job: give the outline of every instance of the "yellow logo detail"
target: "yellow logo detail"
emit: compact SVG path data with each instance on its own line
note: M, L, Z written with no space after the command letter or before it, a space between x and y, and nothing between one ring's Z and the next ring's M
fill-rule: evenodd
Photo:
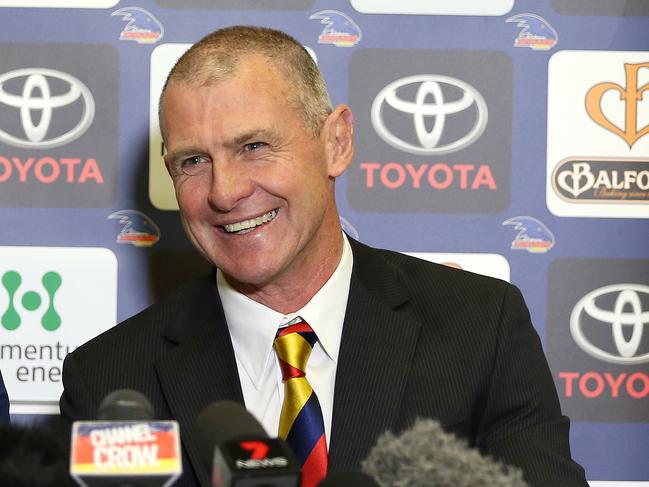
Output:
M642 137L649 133L649 123L639 130L637 125L638 117L638 106L642 99L645 92L649 90L649 82L640 87L637 86L638 78L638 71L642 68L649 68L649 62L634 64L624 64L626 79L626 88L612 82L605 82L597 84L590 88L585 99L587 112L593 121L623 139L630 148ZM602 98L610 90L618 91L620 100L625 102L625 125L623 130L608 119L603 112L601 104Z

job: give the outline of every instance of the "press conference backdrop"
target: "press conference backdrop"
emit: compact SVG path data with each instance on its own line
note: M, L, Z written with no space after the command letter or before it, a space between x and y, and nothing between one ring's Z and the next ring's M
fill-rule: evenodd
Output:
M522 289L546 351L564 411L572 418L572 449L596 485L642 486L649 477L649 223L649 2L640 0L145 0L0 0L0 365L9 393L14 421L38 421L58 411L62 360L71 349L142 309L181 282L203 272L208 266L193 251L181 231L172 188L161 161L162 146L156 118L158 95L168 69L189 45L214 29L237 23L275 27L290 33L309 49L324 73L334 103L349 102L355 114L357 151L354 166L338 181L337 196L345 231L364 242L511 281Z

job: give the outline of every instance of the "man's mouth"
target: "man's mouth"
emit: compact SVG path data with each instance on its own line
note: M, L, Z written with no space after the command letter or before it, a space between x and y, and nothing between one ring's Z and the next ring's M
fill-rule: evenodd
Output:
M234 223L230 224L226 224L221 226L227 233L232 233L243 234L247 233L251 231L255 228L259 226L269 222L275 219L279 210L275 209L267 213L256 218Z

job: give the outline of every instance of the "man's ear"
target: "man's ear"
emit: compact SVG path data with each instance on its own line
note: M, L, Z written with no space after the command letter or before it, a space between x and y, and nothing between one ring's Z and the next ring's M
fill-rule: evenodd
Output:
M334 178L340 176L350 166L353 161L354 151L353 136L354 118L350 107L344 104L336 107L332 113L328 116L323 129L323 134L326 138L325 143L329 176Z

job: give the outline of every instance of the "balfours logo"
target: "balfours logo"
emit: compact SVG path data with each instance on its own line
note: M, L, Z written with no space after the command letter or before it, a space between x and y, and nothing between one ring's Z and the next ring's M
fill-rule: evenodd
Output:
M649 287L646 280L649 273L649 261L629 260L597 260L559 259L550 265L548 316L548 358L562 403L562 409L574 420L616 422L648 421L649 417L645 402L649 394Z
M351 103L357 115L358 130L357 143L358 164L350 169L348 196L352 206L360 211L485 212L501 211L509 200L511 156L511 104L508 88L512 84L510 59L500 53L488 52L464 52L460 55L438 51L388 50L365 49L355 52L351 63L350 86ZM489 63L493 68L488 77L470 68L481 63ZM432 65L438 72L429 72ZM366 74L371 71L374 76L368 78Z
M562 161L557 165L552 174L552 182L554 191L565 201L576 203L600 202L637 203L642 203L646 204L649 199L649 160L637 159L618 160L614 159L587 160L567 159Z
M551 57L549 73L548 116L547 204L550 210L560 216L575 216L641 218L649 217L649 110L644 98L649 91L649 53L636 52L562 51Z
M116 192L118 83L116 75L119 71L116 53L111 46L81 46L21 45L12 44L2 46L3 55L0 62L0 205L39 207L92 207L109 206L112 202ZM28 58L33 64L29 67L21 67Z
M624 63L625 81L624 86L610 81L599 83L590 88L586 95L585 103L587 112L593 121L605 129L616 135L626 142L630 148L641 138L649 133L649 122L642 127L638 127L639 104L643 98L643 94L649 90L649 83L639 86L639 69L649 69L649 62L633 64L629 63ZM602 106L602 101L607 92L623 101L625 116L623 126L619 126L611 120L611 116L604 113Z

